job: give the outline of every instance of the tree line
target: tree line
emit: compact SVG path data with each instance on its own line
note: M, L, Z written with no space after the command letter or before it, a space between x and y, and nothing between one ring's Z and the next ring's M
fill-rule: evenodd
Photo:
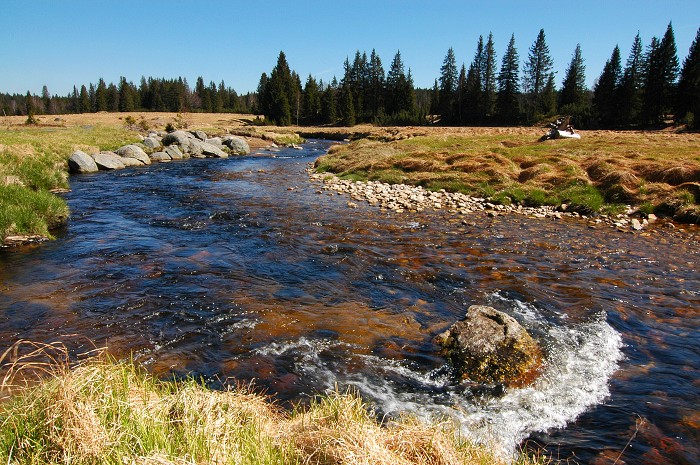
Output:
M637 33L624 66L620 47L616 45L592 89L586 88L585 63L581 46L576 46L559 88L555 82L554 65L543 28L529 48L522 66L514 34L510 39L499 62L492 34L479 37L471 64L458 67L453 47L448 50L432 89L415 88L411 71L404 64L399 50L386 71L378 54L357 51L353 60L345 59L342 78L325 82L309 75L303 84L298 73L291 68L284 53L280 52L275 66L269 74L262 72L256 92L239 95L222 81L218 85L199 78L191 90L185 78L167 79L142 78L138 86L122 77L117 84L106 84L102 78L97 83L76 87L66 96L51 96L45 85L41 95L0 94L0 106L7 115L48 114L146 110L179 112L188 111L252 113L265 115L265 123L283 125L353 125L359 123L386 125L440 124L445 125L531 125L556 115L570 115L578 128L611 128L653 127L671 122L697 128L696 117L700 116L700 28L682 65L678 59L673 29L670 23L661 39L654 36L646 47Z
M44 84L41 96L30 94L0 94L0 106L6 115L16 115L25 116L43 114L87 113L104 111L111 112L150 111L181 112L219 112L252 113L255 107L256 95L252 93L239 95L222 80L218 85L212 81L207 86L201 76L196 81L195 88L191 89L186 79L181 77L173 79L142 77L138 86L122 77L117 84L113 83L107 84L101 77L98 82L78 87L74 86L72 92L65 96L51 95Z
M653 37L645 49L639 34L635 37L626 65L622 67L620 49L617 45L591 90L586 87L585 62L580 44L576 46L560 87L555 82L554 65L543 28L528 50L522 69L514 34L510 39L498 67L495 42L492 34L479 37L473 59L468 68L463 64L458 68L453 47L448 50L432 89L415 89L410 69L406 72L399 51L386 74L375 50L370 54L356 52L353 62L346 58L343 77L339 83L335 77L328 84L309 75L303 88L298 74L289 67L284 52L280 53L277 63L270 75L262 74L257 91L259 102L257 109L269 122L280 125L299 124L335 124L348 126L358 123L388 124L497 125L533 124L556 115L571 115L576 126L584 128L610 128L653 127L671 121L697 127L695 116L700 114L700 28L681 67L678 60L673 29L670 23L662 38Z

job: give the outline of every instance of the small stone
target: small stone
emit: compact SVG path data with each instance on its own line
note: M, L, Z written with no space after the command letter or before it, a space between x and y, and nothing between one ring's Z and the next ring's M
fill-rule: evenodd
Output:
M638 231L643 229L643 227L639 220L635 218L631 220L631 228Z

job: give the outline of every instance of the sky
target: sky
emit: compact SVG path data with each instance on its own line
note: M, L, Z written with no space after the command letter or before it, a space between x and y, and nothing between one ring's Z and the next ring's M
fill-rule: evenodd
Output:
M556 73L556 84L560 87L577 44L581 45L588 87L592 87L616 44L620 47L623 66L638 31L646 48L653 36L662 37L671 21L681 65L700 26L700 1L625 0L548 2L544 1L424 1L404 0L305 1L141 0L0 0L0 92L40 94L44 84L52 95L67 95L75 85L94 83L100 78L117 84L121 75L138 85L142 76L167 79L184 77L193 88L198 76L232 87L240 94L255 91L262 72L271 73L280 51L284 51L291 68L305 81L309 74L325 82L342 77L345 57L353 58L357 50L369 54L375 48L387 72L396 52L400 51L405 67L411 69L416 87L431 88L450 46L454 49L458 66L471 64L479 37L494 33L498 70L509 39L513 33L522 65L540 29L544 29Z

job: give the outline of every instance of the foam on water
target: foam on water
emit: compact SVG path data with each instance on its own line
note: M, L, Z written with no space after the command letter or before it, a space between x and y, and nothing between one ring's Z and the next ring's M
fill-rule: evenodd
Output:
M589 408L600 403L609 395L608 382L622 357L622 338L605 320L605 314L596 315L586 323L570 326L562 324L566 319L564 314L555 314L556 323L547 322L535 306L496 294L492 297L508 304L512 314L537 334L548 354L544 374L531 386L518 389L507 389L504 395L495 396L484 393L470 394L459 388L449 370L422 371L412 362L390 360L372 355L353 355L352 347L337 341L302 338L284 343L276 342L258 350L258 354L292 356L297 371L312 379L318 387L353 386L383 414L413 413L424 419L452 419L460 429L463 436L496 449L505 457L511 456L522 441L535 432L564 427ZM327 357L328 352L343 352L343 357ZM363 369L348 368L359 364Z

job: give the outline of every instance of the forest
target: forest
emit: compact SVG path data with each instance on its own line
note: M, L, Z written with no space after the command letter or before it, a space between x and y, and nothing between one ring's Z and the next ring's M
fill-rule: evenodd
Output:
M68 96L51 95L45 85L41 94L0 94L0 107L6 115L27 115L30 124L34 115L110 111L230 112L264 115L265 119L256 119L261 124L292 125L331 125L350 126L362 123L381 125L422 125L431 124L461 126L533 125L556 115L570 115L577 128L608 129L662 127L671 123L697 129L696 115L700 115L700 28L681 66L678 58L673 28L670 23L661 39L654 36L646 46L638 33L634 38L624 65L620 47L616 45L591 90L586 85L586 68L581 45L576 46L560 87L557 87L545 31L541 29L522 63L513 34L498 64L493 34L479 37L472 63L458 67L453 47L448 50L432 89L415 88L410 68L406 69L398 50L386 71L378 54L357 51L353 60L345 59L342 78L324 82L309 74L303 85L299 74L290 67L282 51L270 73L262 73L256 92L239 95L223 82L206 84L200 76L192 90L184 78L170 79L141 78L138 86L122 77L117 84L107 84L100 78L96 84L76 86Z

